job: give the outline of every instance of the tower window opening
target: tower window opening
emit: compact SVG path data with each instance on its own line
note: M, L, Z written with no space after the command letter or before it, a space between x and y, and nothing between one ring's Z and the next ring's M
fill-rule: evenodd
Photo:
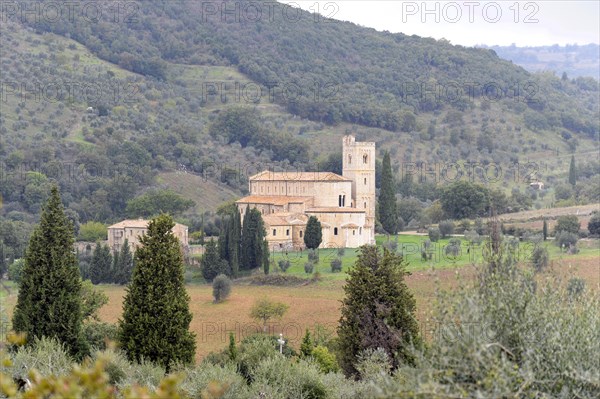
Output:
M336 235L338 235L338 229L336 226L334 229L334 235L338 236Z
M366 154L364 155L363 156L363 163L366 164L367 164L368 160L368 155Z
M274 236L276 236L276 229L273 229L272 234Z
M348 163L351 164L352 162L352 155L350 154L348 154Z

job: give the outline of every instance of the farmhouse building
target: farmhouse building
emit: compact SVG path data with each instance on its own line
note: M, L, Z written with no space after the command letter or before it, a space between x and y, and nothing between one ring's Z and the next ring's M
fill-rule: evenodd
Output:
M108 227L108 246L113 251L119 251L124 243L125 239L127 239L131 250L134 251L141 245L140 239L147 231L149 221L141 219L135 220L125 220ZM184 248L188 248L188 227L182 224L176 223L172 230L173 234L178 238Z
M347 247L354 248L366 244L374 243L375 213L375 142L356 142L354 136L344 136L343 141L343 174L339 175L331 172L282 172L264 171L249 178L250 195L241 199L236 202L243 218L247 208L256 208L261 212L267 233L267 240L271 250L304 249L304 234L308 218L313 215L320 221L322 228L322 248Z

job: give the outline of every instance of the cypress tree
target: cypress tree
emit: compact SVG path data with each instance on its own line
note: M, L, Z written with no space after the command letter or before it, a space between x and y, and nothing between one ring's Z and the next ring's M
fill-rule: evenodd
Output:
M230 220L229 216L222 217L221 227L219 233L218 245L219 253L219 257L225 261L229 262L229 251L230 225Z
M241 240L240 247L240 268L243 270L250 270L251 268L252 260L250 259L251 253L250 249L252 241L251 238L251 228L250 215L251 211L250 211L249 204L246 208L243 219L242 228Z
M17 303L12 317L14 331L27 333L28 342L33 342L34 338L49 337L55 338L65 345L72 356L81 357L89 351L82 334L82 317L81 278L76 256L73 249L74 241L73 225L65 215L58 188L54 186L43 209L39 225L33 230L25 256L25 263Z
M312 249L317 249L320 245L322 241L322 229L320 221L314 216L310 216L307 222L306 228L304 236L304 242L307 248Z
M205 245L205 252L201 259L201 271L204 278L207 282L212 282L214 278L220 274L226 274L227 264L225 260L220 258L219 253L219 249L216 241L212 240Z
M349 279L344 287L345 297L342 302L340 322L338 328L340 364L347 375L357 375L355 364L357 357L363 350L381 348L385 350L392 361L392 365L395 369L402 363L412 363L413 359L406 347L411 343L419 345L421 341L415 314L416 302L405 282L405 276L409 274L405 268L406 264L401 256L383 249L383 256L376 246L363 246L354 267L349 272Z
M6 272L8 268L8 265L6 259L6 255L4 249L4 243L1 239L0 242L0 280Z
M97 243L93 253L89 274L90 274L90 279L93 284L107 283L112 281L111 272L112 259L109 247L106 245L102 245L99 243Z
M546 241L548 236L548 226L547 221L545 218L543 221L543 232L542 230L543 236L543 240Z
M241 216L238 207L236 206L230 220L231 225L229 230L230 236L228 240L229 246L229 262L231 273L231 278L236 278L239 272L240 256L241 232Z
M576 168L574 155L572 155L569 168L569 173L568 180L571 185L574 186L576 185L577 177L577 172Z
M114 258L118 260L113 263L117 266L114 269L114 281L116 284L125 285L131 281L131 277L133 272L134 263L133 259L133 255L130 249L129 244L126 238L118 254L116 252Z
M175 224L170 216L164 214L150 221L147 233L140 239L142 246L136 250L134 267L131 283L127 288L123 306L123 317L119 326L119 341L129 360L139 362L144 359L153 361L165 367L168 373L175 362L193 363L196 345L194 334L189 331L189 325L192 319L192 315L189 310L189 296L185 290L183 254L178 240L171 231Z
M119 284L117 280L118 280L119 276L118 277L119 259L119 252L115 250L112 254L112 259L113 261L110 276L111 274L111 283Z
M266 233L261 213L255 207L249 211L247 207L247 211L244 217L244 225L242 226L241 249L240 265L243 270L251 270L263 266L265 257L268 257L268 251L264 250L264 241Z
M306 331L301 343L300 350L301 356L303 357L307 357L311 356L314 348L314 345L312 340L311 335L308 329L306 329Z
M269 251L268 242L265 238L263 241L262 260L263 270L265 275L268 275L270 270Z
M394 235L397 233L398 225L398 218L396 206L395 187L392 172L389 153L385 152L382 165L381 186L379 200L379 209L380 221L385 231L389 234Z

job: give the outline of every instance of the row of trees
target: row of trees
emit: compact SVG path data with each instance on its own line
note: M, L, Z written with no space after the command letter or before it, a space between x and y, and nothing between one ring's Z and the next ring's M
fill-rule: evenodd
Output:
M85 268L87 261L80 261L80 268L84 278L89 278L93 284L109 283L124 285L129 283L130 281L134 266L134 258L129 246L129 242L126 238L119 251L112 254L107 244L103 245L97 243L92 256L88 264L89 268Z
M193 363L195 351L195 335L188 331L192 315L189 310L189 297L185 289L183 254L178 240L171 231L175 223L171 217L163 214L149 222L148 233L141 238L141 246L135 254L135 266L123 305L123 314L118 326L118 340L130 361L141 362L145 360L154 361L169 370L175 363ZM83 285L76 255L73 250L74 233L72 224L66 216L57 187L53 186L39 224L33 232L26 254L19 294L13 316L13 329L17 332L26 334L29 344L43 338L52 338L62 343L71 355L79 359L89 354L90 348L83 334L84 318L89 306L83 299ZM94 255L98 265L103 264L105 268L110 264L110 254L105 247L98 246ZM117 258L131 258L124 249ZM95 279L104 275L99 268L94 274Z
M232 278L237 278L241 271L249 271L262 267L266 275L269 273L269 253L265 227L260 211L255 208L246 207L242 224L241 215L236 204L229 204L220 210L223 220L218 242L213 240L209 241L205 244L205 252L201 261L202 274L206 281L212 281L218 274L224 274Z

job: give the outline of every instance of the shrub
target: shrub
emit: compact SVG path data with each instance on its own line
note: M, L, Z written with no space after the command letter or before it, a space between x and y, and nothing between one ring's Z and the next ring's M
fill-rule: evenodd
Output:
M23 379L28 378L29 373L33 368L42 376L62 376L68 374L71 370L73 366L73 362L64 346L58 340L51 338L43 337L35 340L32 344L24 347L20 347L12 359L12 373L13 377Z
M118 330L117 325L103 322L94 322L85 323L83 326L83 335L92 350L103 350L107 349L106 341L116 341L118 337Z
M471 223L469 219L462 219L459 224L457 230L457 232L463 233L463 234L471 228Z
M342 248L338 248L337 253L339 257L343 257L345 254L345 248L341 247Z
M567 284L567 291L570 298L574 298L575 299L581 296L585 290L585 279L575 277L570 279L569 280Z
M231 292L232 284L231 280L224 274L219 274L213 281L212 287L213 291L214 303L218 303L223 301L229 296Z
M483 239L477 232L476 230L467 230L469 231L465 231L464 236L465 234L465 239L468 240L471 245L476 245L481 243Z
M342 261L338 258L334 259L333 259L330 264L332 273L341 272L342 270Z
M392 368L391 361L386 351L380 347L375 349L367 349L361 352L358 356L356 367L361 379L375 382L381 380L384 376L389 374Z
M441 235L440 230L437 228L429 228L428 230L428 234L429 238L432 242L436 242L440 239Z
M218 397L224 399L236 399L245 396L246 390L246 382L242 376L238 374L235 364L230 363L222 366L217 366L207 363L203 363L195 367L181 371L185 376L180 385L181 390L185 392L189 398L209 398ZM225 387L221 396L208 396L207 391L212 389L208 387L216 387L215 382L218 382L221 386Z
M304 265L304 267L305 273L310 274L313 272L314 268L314 264L311 262L306 262Z
M578 234L580 227L580 223L577 216L571 215L567 215L563 216L560 216L557 220L557 222L555 227L555 231L558 235L559 232L569 232L574 234Z
M334 355L329 351L327 347L321 346L320 345L313 348L311 355L315 360L318 365L321 372L324 373L335 372L339 370L339 365L338 367L337 361Z
M290 261L286 259L280 259L278 262L279 269L283 272L285 273L289 268L290 266Z
M555 240L556 245L560 247L561 248L568 248L571 246L576 245L576 244L578 240L578 236L576 234L569 232L565 231L561 231L556 235Z
M592 235L599 236L600 234L600 213L596 212L595 212L588 222L588 230L591 236Z
M448 245L446 245L445 250L445 255L455 257L459 256L461 248L461 240L458 238L452 238L451 240L450 238Z
M536 271L541 271L547 267L549 263L549 255L548 250L544 247L538 244L533 251L531 261Z
M454 223L450 220L445 220L447 221L441 221L438 226L440 233L442 238L445 238L450 235L453 234L455 227Z
M322 379L323 375L316 364L303 360L296 362L290 362L288 358L278 355L262 360L255 369L255 385L264 385L281 393L275 397L279 399L296 399L300 398L323 399L328 397L327 389Z

